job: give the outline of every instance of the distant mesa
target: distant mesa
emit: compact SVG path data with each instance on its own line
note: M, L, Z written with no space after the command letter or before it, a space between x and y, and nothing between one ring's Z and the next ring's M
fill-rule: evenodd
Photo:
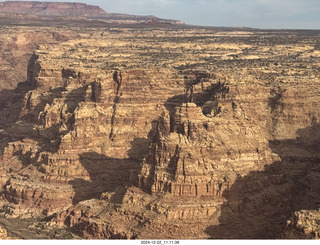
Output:
M90 18L94 18L108 14L104 10L97 6L80 3L62 2L50 2L28 1L6 1L0 3L0 12L5 13L15 13L28 14L42 16L50 16L54 17L63 16L77 17L84 16Z
M11 14L21 14L30 16L49 17L73 17L77 18L81 17L83 18L92 19L103 20L107 22L126 23L130 23L153 22L171 24L184 24L183 22L175 20L171 20L161 19L154 16L140 16L124 14L116 13L108 13L102 9L98 6L90 5L82 3L64 2L54 2L32 1L6 1L4 2L0 2L0 13Z

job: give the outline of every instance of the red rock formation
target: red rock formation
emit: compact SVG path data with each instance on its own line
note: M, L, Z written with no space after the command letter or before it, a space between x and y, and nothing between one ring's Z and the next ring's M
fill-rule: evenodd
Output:
M138 185L151 193L168 192L176 196L191 196L195 197L208 196L219 196L232 185L237 177L245 175L254 169L259 170L264 166L273 162L272 152L268 149L268 144L259 128L254 124L245 120L226 120L222 118L209 118L203 115L201 108L192 103L188 103L176 108L174 119L174 126L172 132L166 136L166 132L159 132L159 142L152 143L149 149L149 153L142 167L142 171L139 176ZM165 128L170 123L166 121L166 125L159 125L160 130ZM234 170L232 171L225 171L226 166ZM229 102L230 109L233 102Z
M318 189L317 181L319 170L317 166L319 158L317 142L319 137L317 84L318 78L307 73L292 82L281 70L301 69L291 67L290 60L283 58L282 68L268 63L280 76L266 79L256 71L257 62L261 65L273 58L276 51L260 51L267 60L253 62L240 60L246 58L244 48L252 48L251 52L255 52L256 47L226 44L226 48L201 36L197 42L190 44L190 39L195 37L194 32L190 31L186 40L180 36L180 31L172 31L170 38L159 38L148 32L145 36L103 37L71 41L58 45L41 45L29 63L27 84L31 90L26 92L21 112L16 123L8 130L5 140L1 141L3 152L0 163L3 174L0 179L3 186L2 198L10 204L6 215L27 217L56 214L49 224L61 227L73 227L82 237L89 238L200 238L276 238L283 229L286 220L300 205L313 209L317 205ZM240 50L238 62L226 62L230 52ZM215 40L222 34L209 33L210 40ZM309 41L305 40L297 45L302 49ZM294 196L305 197L307 201L303 202ZM244 74L246 81L241 80L238 74ZM308 71L317 71L313 65Z

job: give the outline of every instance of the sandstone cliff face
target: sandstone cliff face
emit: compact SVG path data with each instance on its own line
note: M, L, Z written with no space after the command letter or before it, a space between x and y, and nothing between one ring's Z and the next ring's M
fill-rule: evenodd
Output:
M297 211L305 209L316 210L319 195L318 176L319 102L317 84L319 80L319 51L314 48L314 37L283 32L281 37L274 33L221 32L198 30L143 32L127 29L116 35L112 30L106 35L93 35L86 39L67 41L58 45L40 45L29 62L25 94L20 114L1 140L1 172L2 198L8 217L39 217L45 215L55 215L46 227L70 227L84 238L271 238L280 237L288 219ZM293 49L288 37L294 37L296 42Z
M251 122L238 120L224 120L221 114L221 118L208 118L203 115L200 107L193 103L186 103L175 109L173 131L167 135L159 130L162 137L158 138L159 143L155 142L150 145L149 154L146 158L139 176L138 185L150 192L168 192L178 196L220 196L224 191L230 187L238 176L244 176L249 172L255 170L260 170L265 165L272 163L273 158L271 152L268 147L268 142L259 128ZM169 122L164 125L158 125L164 129L168 128ZM232 170L234 171L226 171L226 166ZM233 102L229 101L231 110Z

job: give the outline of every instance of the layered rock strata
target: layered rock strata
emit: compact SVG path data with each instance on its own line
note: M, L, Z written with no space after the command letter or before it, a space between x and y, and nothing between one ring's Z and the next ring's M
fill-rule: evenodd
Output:
M133 37L129 28L120 34L102 35L98 38L68 41L58 45L41 45L30 60L26 85L31 89L25 92L22 109L17 122L11 126L2 142L1 172L2 196L7 216L34 217L54 215L47 227L71 227L78 235L88 238L279 238L287 220L296 211L307 209L315 210L319 196L317 183L318 173L319 105L317 84L319 80L319 52L315 47L314 37L285 32L277 39L275 33L219 32L204 30L178 30L150 32L146 30ZM289 37L295 37L295 48L291 48ZM254 44L259 39L259 45Z

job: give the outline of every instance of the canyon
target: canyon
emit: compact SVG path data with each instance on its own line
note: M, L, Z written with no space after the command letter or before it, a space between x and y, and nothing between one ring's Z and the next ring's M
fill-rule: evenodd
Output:
M319 239L320 191L319 144L320 132L319 91L320 65L319 31L288 30L276 31L267 30L194 27L180 24L146 23L120 26L114 23L84 21L81 25L76 21L65 27L52 23L48 26L37 25L31 26L2 24L0 31L1 50L0 95L0 223L5 229L0 228L0 237L15 237L19 239L261 239Z

